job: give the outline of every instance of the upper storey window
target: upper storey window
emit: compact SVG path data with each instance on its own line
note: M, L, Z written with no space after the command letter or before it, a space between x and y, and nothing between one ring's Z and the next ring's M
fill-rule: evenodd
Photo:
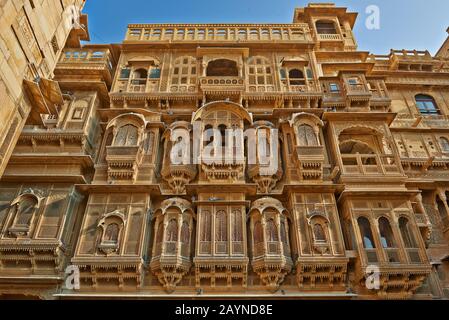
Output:
M440 111L435 101L432 97L428 95L424 95L420 94L415 96L416 104L418 109L421 114L428 115L436 115L440 114Z
M197 80L197 63L195 58L188 56L183 56L185 57L180 57L175 60L173 70L172 68L171 83L171 91L175 92L180 91L184 92L187 91L194 91L196 86Z
M303 86L306 84L306 80L303 71L299 69L293 68L295 69L281 69L280 72L281 81L284 86Z
M117 90L120 92L153 92L158 90L159 85L160 73L161 71L159 62L154 58L146 56L137 56L128 61L128 64L120 69L117 85Z
M239 75L239 71L236 62L231 60L225 59L218 59L212 61L208 63L206 74L207 76L218 77L222 76L233 77L238 77Z
M248 68L250 91L274 91L273 80L273 72L272 67L268 59L261 57L253 57L248 60Z
M337 29L336 31L335 23L331 21L325 21L321 20L316 22L316 27L318 35L319 34L337 34Z
M145 85L147 80L148 75L148 71L145 69L138 69L134 71L132 80L132 84L137 85Z
M314 130L311 126L304 124L303 124L298 127L298 136L299 146L318 146L318 141L315 133Z
M293 69L289 71L289 81L290 85L305 85L305 81L304 74L301 70L297 69Z
M118 130L116 137L115 136L114 146L133 146L137 145L138 135L138 130L135 126L131 125L125 125L121 127Z
M358 221L358 224L363 241L364 248L367 249L371 249L375 248L375 245L373 236L369 220L367 218L363 217L359 217L357 221Z

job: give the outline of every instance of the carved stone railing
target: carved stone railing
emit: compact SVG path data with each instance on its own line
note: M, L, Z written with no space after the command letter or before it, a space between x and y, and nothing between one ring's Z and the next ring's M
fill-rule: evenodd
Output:
M107 151L106 160L108 164L108 181L111 182L118 180L130 180L134 182L137 175L137 167L141 159L142 153L142 149L138 146L108 146Z
M224 91L228 91L235 92L233 91L243 92L245 89L245 82L243 77L220 77L216 76L214 77L210 76L200 77L200 86L203 92Z
M300 173L302 176L303 180L307 180L314 179L314 180L323 178L324 154L324 146L296 146L296 157L298 164L300 168Z
M292 41L296 42L300 41L307 42L312 41L309 28L307 24L264 24L260 25L254 24L133 24L129 26L125 41L175 42L230 42L241 41L239 42Z
M110 54L109 50L102 49L98 50L88 49L65 49L62 54L58 63L60 66L66 64L106 64L112 71L112 66L110 58Z
M400 164L397 163L395 156L391 155L367 154L341 154L343 164L342 173L348 175L397 175L401 174Z
M339 34L317 34L317 37L319 41L342 41L343 39L341 35Z

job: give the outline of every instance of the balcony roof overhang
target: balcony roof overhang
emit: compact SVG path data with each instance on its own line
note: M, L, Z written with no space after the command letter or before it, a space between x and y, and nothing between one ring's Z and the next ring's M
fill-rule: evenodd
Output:
M396 117L397 113L385 112L367 112L363 113L359 112L324 112L322 119L325 121L372 121L379 121L386 122L389 126L393 122Z
M201 57L205 55L216 55L223 56L223 53L226 52L226 55L231 55L233 54L238 55L242 55L246 59L249 55L249 48L241 47L201 47L199 46L196 51L198 57Z
M29 117L28 123L43 124L42 121L41 114L47 114L56 115L59 113L56 105L62 105L64 100L62 94L61 90L57 81L55 81L43 78L37 78L33 81L27 80L25 78L24 83L25 91L33 107Z
M215 101L206 104L199 109L193 114L192 118L192 122L202 119L203 116L209 112L215 109L219 109L223 108L224 110L228 110L234 112L239 115L242 119L247 120L251 125L253 121L252 114L247 111L244 107L239 104L229 101Z

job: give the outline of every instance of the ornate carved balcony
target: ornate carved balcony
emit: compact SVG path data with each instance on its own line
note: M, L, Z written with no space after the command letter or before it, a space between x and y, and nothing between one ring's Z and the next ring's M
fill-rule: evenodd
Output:
M296 160L300 168L301 175L304 180L318 179L322 179L323 175L324 155L324 146L296 146Z
M222 77L218 76L216 77L212 76L200 77L200 87L203 93L207 95L225 95L222 97L227 97L230 95L239 95L244 92L245 88L245 82L243 77Z
M114 182L118 180L123 180L127 181L131 180L133 182L135 181L137 174L137 169L140 162L142 158L142 148L138 146L108 146L106 160L108 164L108 182Z
M233 148L233 152L235 159L226 147L218 147L217 149L218 155L223 155L217 161L212 157L210 157L203 155L202 160L201 169L206 179L210 181L222 181L235 182L242 179L245 174L245 158L241 155L236 155ZM233 159L228 161L225 159Z
M293 265L288 237L289 232L288 225L283 206L277 199L267 197L256 200L253 205L250 211L252 242L253 246L251 263L253 269L260 277L263 283L273 292L277 291L284 278L291 270Z
M166 199L161 203L161 207L155 212L154 221L155 232L153 250L150 268L167 291L172 293L175 289L177 284L181 281L183 276L189 272L192 264L192 254L191 250L192 246L193 224L194 213L189 202L183 199L178 198Z
M170 187L175 193L180 194L185 192L185 186L189 183L196 177L197 173L197 165L177 165L169 164L163 168L161 172L164 180L166 180Z
M282 178L283 172L280 162L277 169L274 174L267 174L273 169L268 165L248 165L248 177L258 184L258 192L265 194L271 193L269 192L274 189L278 181Z

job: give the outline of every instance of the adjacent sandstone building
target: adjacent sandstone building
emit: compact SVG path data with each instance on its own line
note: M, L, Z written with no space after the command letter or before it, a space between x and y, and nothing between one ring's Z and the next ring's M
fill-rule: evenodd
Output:
M42 124L41 114L50 117L58 116L63 100L57 82L53 81L53 71L64 47L80 47L80 40L89 40L87 25L87 17L79 12L84 6L85 0L0 0L0 7L0 123L0 177L4 171L19 136L25 124Z
M48 64L48 72L24 80L28 120L22 129L26 111L15 121L3 109L2 124L15 125L6 136L5 158L15 135L19 136L0 182L0 297L8 298L70 299L75 298L194 298L231 297L237 298L448 299L449 290L449 41L434 57L427 51L392 50L388 55L375 55L358 50L352 30L358 15L331 4L313 4L295 10L292 24L131 24L122 45L79 45L89 35L75 28L57 44L63 51L54 50L56 65ZM268 149L269 158L278 160L274 171L259 157L251 163L251 149L258 155ZM176 132L186 132L192 146L180 153ZM19 44L6 43L1 50L14 50L9 60L28 61L13 48ZM221 141L210 157L195 157L208 148L207 141ZM226 138L230 130L254 132L257 140L237 135ZM14 28L21 16L0 21ZM228 155L230 149L233 156L225 161L215 158L216 152ZM268 146L262 144L260 136L270 136ZM173 162L174 153L189 161ZM28 1L20 10L31 11ZM215 128L213 139L207 134ZM236 144L228 149L229 139Z

